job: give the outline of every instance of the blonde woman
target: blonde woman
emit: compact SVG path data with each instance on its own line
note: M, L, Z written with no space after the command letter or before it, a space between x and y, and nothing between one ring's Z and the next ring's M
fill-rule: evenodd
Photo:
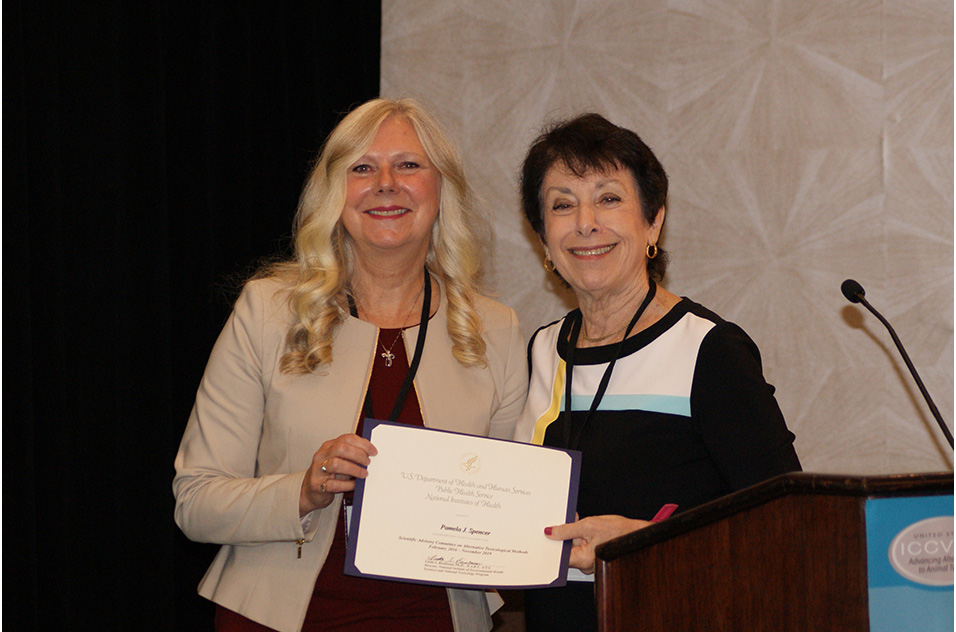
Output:
M477 293L482 248L488 227L473 207L458 153L434 118L415 101L376 99L350 112L330 135L303 191L296 222L294 259L271 268L246 285L210 357L175 463L176 522L190 539L224 545L200 585L199 593L217 603L216 630L392 630L490 630L490 612L485 593L349 577L342 574L345 542L341 508L377 449L361 436L361 419L372 417L471 434L510 438L526 397L527 362L515 312Z

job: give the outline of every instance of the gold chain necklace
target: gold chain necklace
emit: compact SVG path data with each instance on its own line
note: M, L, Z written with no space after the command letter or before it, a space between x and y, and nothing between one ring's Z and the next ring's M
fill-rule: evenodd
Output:
M627 328L628 324L626 322L625 325L616 331L601 337L597 337L591 338L586 332L584 335L584 339L589 342L600 342L609 338L611 338L621 333Z
M395 357L392 350L399 339L403 339L405 330L404 323L407 321L415 307L424 289L424 281L408 312L402 322L403 326L400 329L399 333L387 349L381 342L380 344L383 350L383 354L379 354L385 359L385 364L387 368L391 367Z

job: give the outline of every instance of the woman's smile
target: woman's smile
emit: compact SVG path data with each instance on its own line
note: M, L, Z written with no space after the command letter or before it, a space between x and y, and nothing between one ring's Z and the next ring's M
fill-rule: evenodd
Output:
M368 209L365 213L374 217L390 218L400 216L411 212L411 210L405 207L397 206L387 206L385 207L379 207Z
M582 258L585 257L595 257L606 254L616 247L616 243L610 245L587 248L588 249L580 248L570 248L569 252L576 257Z

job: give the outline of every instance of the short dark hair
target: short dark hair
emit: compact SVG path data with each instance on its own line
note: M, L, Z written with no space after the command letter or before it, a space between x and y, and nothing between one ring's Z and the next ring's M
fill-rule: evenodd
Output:
M582 177L590 173L626 168L632 173L638 188L643 215L648 224L653 224L659 210L667 204L668 179L665 170L653 152L636 133L612 123L599 114L587 113L553 125L533 142L523 163L520 184L523 212L535 233L544 241L543 201L541 191L545 176L550 168L557 164L567 167L574 175ZM647 271L650 278L659 281L663 278L667 263L667 254L659 247L657 258L647 260Z

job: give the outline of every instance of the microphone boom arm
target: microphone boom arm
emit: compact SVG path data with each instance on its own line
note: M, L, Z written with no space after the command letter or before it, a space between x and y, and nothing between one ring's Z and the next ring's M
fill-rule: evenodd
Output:
M936 406L924 385L895 331L888 321L876 310L870 305L861 292L855 295L856 301L864 305L886 328L889 332L906 365L917 384L935 419L952 449L954 446L954 441L953 436L949 429L943 420Z

